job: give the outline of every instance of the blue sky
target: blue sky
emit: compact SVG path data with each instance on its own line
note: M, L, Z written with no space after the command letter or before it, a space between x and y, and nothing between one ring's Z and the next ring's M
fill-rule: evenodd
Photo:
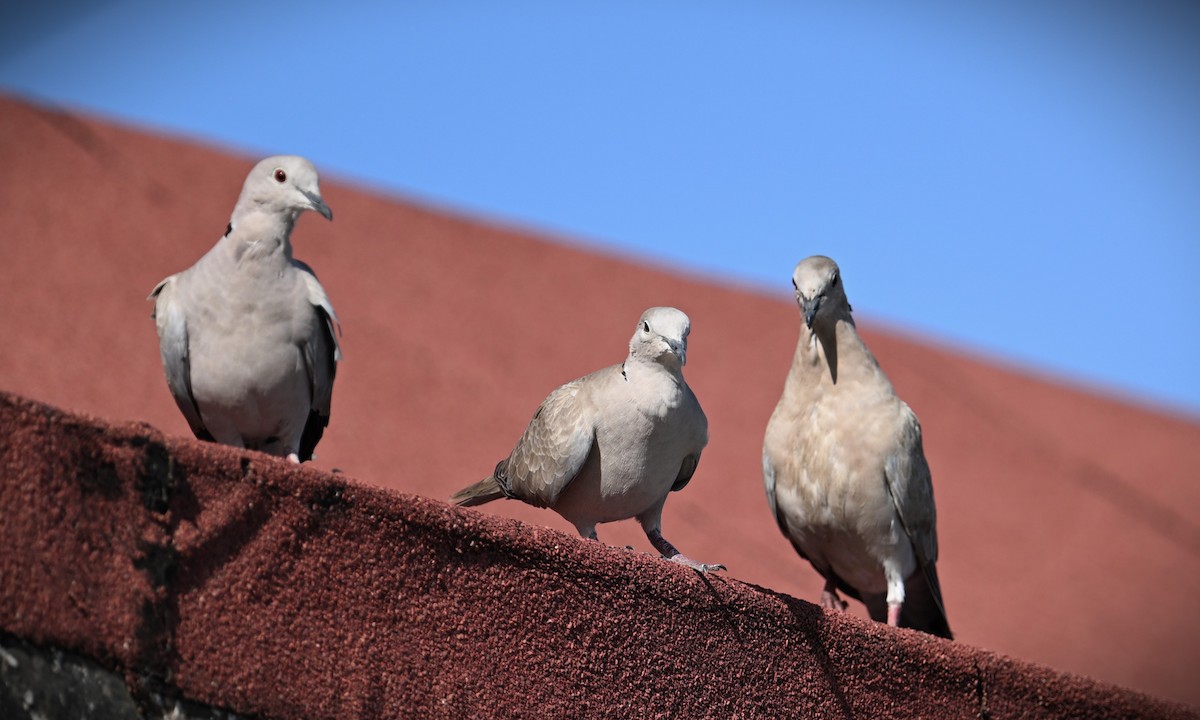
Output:
M285 151L308 156L327 174L787 296L793 264L814 252L838 259L858 315L1012 363L1200 417L1200 225L1200 11L1196 3L1039 2L969 3L935 0L828 3L681 0L592 2L196 3L97 0L5 6L0 12L0 91L197 138L255 156Z

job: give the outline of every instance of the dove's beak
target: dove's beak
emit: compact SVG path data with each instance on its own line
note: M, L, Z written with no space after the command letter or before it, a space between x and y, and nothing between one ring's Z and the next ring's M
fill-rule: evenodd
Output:
M670 351L679 358L681 366L686 364L686 345L672 340L667 340Z
M309 200L311 208L318 212L328 220L332 221L333 215L331 208L327 205L319 195L305 191L303 191L305 196Z
M803 298L799 298L804 315L806 325L808 329L812 328L813 319L819 310L824 296L819 295L811 299Z

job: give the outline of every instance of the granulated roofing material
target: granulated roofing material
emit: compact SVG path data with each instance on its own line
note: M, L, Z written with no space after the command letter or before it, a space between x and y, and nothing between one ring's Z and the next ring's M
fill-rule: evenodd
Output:
M266 718L425 717L963 717L1196 718L1180 705L907 630L894 630L723 576L696 573L660 559L426 499L363 486L348 478L245 451L166 436L140 423L115 426L0 393L0 433L13 440L0 449L5 474L0 499L8 509L0 540L17 551L0 556L5 582L0 592L0 626L11 632L96 656L135 684L155 682L196 701Z
M321 186L337 220L301 219L294 235L296 255L314 266L344 322L346 361L339 370L331 421L314 469L339 468L368 484L439 499L486 474L507 453L542 398L557 385L621 358L639 312L652 305L678 305L693 319L687 376L710 419L711 442L692 482L665 505L664 533L688 555L729 565L728 577L804 599L818 598L821 581L778 534L761 489L761 433L779 394L798 333L798 312L787 295L790 266L780 268L780 294L771 296L672 273L354 188L325 172ZM942 583L952 626L961 642L1200 705L1200 622L1195 599L1200 596L1200 424L1026 375L884 330L864 314L859 324L878 359L922 421L938 501ZM189 432L165 387L147 295L157 281L195 261L222 233L246 173L254 160L0 97L0 294L0 388L107 418L142 420L175 436ZM551 512L512 503L492 503L483 512L571 532L570 526ZM651 549L634 522L600 526L600 539L611 545ZM121 591L161 604L158 591L144 582ZM797 246L796 259L827 248ZM143 532L164 532L153 522Z

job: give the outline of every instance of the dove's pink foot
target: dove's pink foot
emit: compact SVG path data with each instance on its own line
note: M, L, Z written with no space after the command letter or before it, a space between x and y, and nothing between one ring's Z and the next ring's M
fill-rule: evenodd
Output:
M899 627L898 622L902 604L897 602L888 603L888 611L887 624L893 627Z
M844 611L848 608L848 604L838 596L836 585L832 580L827 580L822 592L821 599L821 607L832 610Z
M673 545L666 540L658 530L647 531L647 536L651 543L665 559L694 569L703 573L719 570L726 570L726 566L719 564L707 564L692 560L678 551Z

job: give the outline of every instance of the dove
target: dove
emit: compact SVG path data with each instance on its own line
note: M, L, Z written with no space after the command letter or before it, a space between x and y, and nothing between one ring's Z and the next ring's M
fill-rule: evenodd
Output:
M261 451L297 462L309 460L329 421L334 379L341 352L335 331L341 326L327 295L309 266L293 258L290 236L299 214L312 209L332 221L332 212L321 197L316 168L301 156L277 156L263 159L249 172L223 237L191 267L161 281L151 293L163 367L171 394L195 435L200 439Z
M873 620L951 638L936 569L938 550L935 507L930 470L924 455L920 423L908 405L898 398L891 384L857 332L837 264L823 255L802 260L794 270L793 283L802 318L799 341L781 397L766 427L763 454L763 476L769 507L790 544L826 579L820 603L826 608L844 610L847 606L837 591L864 602Z
M450 501L463 506L475 506L502 498L514 498L535 506L551 508L574 525L582 537L597 540L596 525L636 517L652 545L664 558L705 573L725 566L696 562L681 553L661 535L661 516L668 493L683 489L693 476L708 439L707 418L683 376L690 322L686 313L672 307L653 307L642 313L629 344L627 359L559 387L543 401L509 456L497 464L492 475L456 493Z

